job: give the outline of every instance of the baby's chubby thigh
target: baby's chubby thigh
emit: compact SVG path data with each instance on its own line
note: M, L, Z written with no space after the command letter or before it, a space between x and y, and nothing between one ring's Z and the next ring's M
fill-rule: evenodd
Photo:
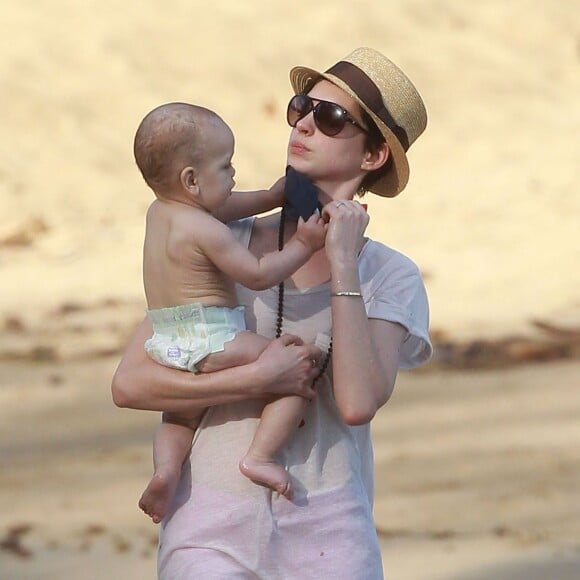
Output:
M239 331L233 339L225 343L223 351L211 353L196 365L196 369L202 373L208 373L243 365L248 364L255 361L265 349L270 342L270 340L258 334L248 331Z

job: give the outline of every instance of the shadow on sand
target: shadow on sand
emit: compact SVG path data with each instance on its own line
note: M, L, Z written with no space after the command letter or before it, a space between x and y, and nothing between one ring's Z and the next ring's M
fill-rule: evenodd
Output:
M453 577L453 580L567 580L577 580L580 576L580 553L559 556L549 560L530 559L526 560L518 560L487 567L482 570L462 574Z

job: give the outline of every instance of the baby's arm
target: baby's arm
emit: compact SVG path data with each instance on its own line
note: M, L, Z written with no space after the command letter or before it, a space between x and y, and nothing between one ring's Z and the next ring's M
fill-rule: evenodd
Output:
M251 289L258 290L269 288L281 282L309 260L312 254L323 247L326 231L326 224L322 218L315 214L305 223L300 217L296 233L285 245L283 250L268 253L257 259L246 247L240 244L228 227L219 223L205 223L202 231L198 230L196 237L200 246L207 256L218 269L234 280Z
M271 210L282 206L284 202L284 189L285 177L280 177L269 189L263 190L240 192L233 192L224 205L213 213L216 218L224 223Z

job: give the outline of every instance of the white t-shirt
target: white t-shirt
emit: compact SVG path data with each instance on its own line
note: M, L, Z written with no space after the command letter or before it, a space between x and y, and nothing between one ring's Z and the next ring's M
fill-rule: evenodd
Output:
M185 464L182 479L172 509L162 524L158 565L161 580L193 579L257 578L265 580L312 579L377 580L383 578L381 559L372 513L374 476L370 425L348 426L342 421L334 401L330 380L327 372L317 383L317 396L308 406L302 426L294 434L280 458L292 476L295 498L290 501L252 483L238 472L238 463L250 445L264 401L245 401L209 408L196 434L189 462ZM359 257L359 272L364 302L369 317L398 322L408 330L401 354L401 367L411 368L429 359L432 349L428 334L428 302L420 272L411 260L382 244L368 240ZM329 283L307 290L285 289L283 330L326 348L331 334L330 287ZM270 338L275 335L278 288L257 292L238 287L239 303L246 305L247 328ZM234 224L233 229L242 243L249 244L253 217Z

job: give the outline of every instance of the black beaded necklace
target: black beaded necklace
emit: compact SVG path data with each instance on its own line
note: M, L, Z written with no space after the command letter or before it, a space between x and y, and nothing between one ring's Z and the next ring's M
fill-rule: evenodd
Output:
M276 328L276 338L280 337L282 333L283 319L284 293L284 281L281 281L278 287L278 302ZM278 250L281 251L284 246L285 210L285 207L282 207L280 218L278 237ZM314 381L315 384L324 373L328 367L332 353L332 337L321 368L320 366L320 373Z

